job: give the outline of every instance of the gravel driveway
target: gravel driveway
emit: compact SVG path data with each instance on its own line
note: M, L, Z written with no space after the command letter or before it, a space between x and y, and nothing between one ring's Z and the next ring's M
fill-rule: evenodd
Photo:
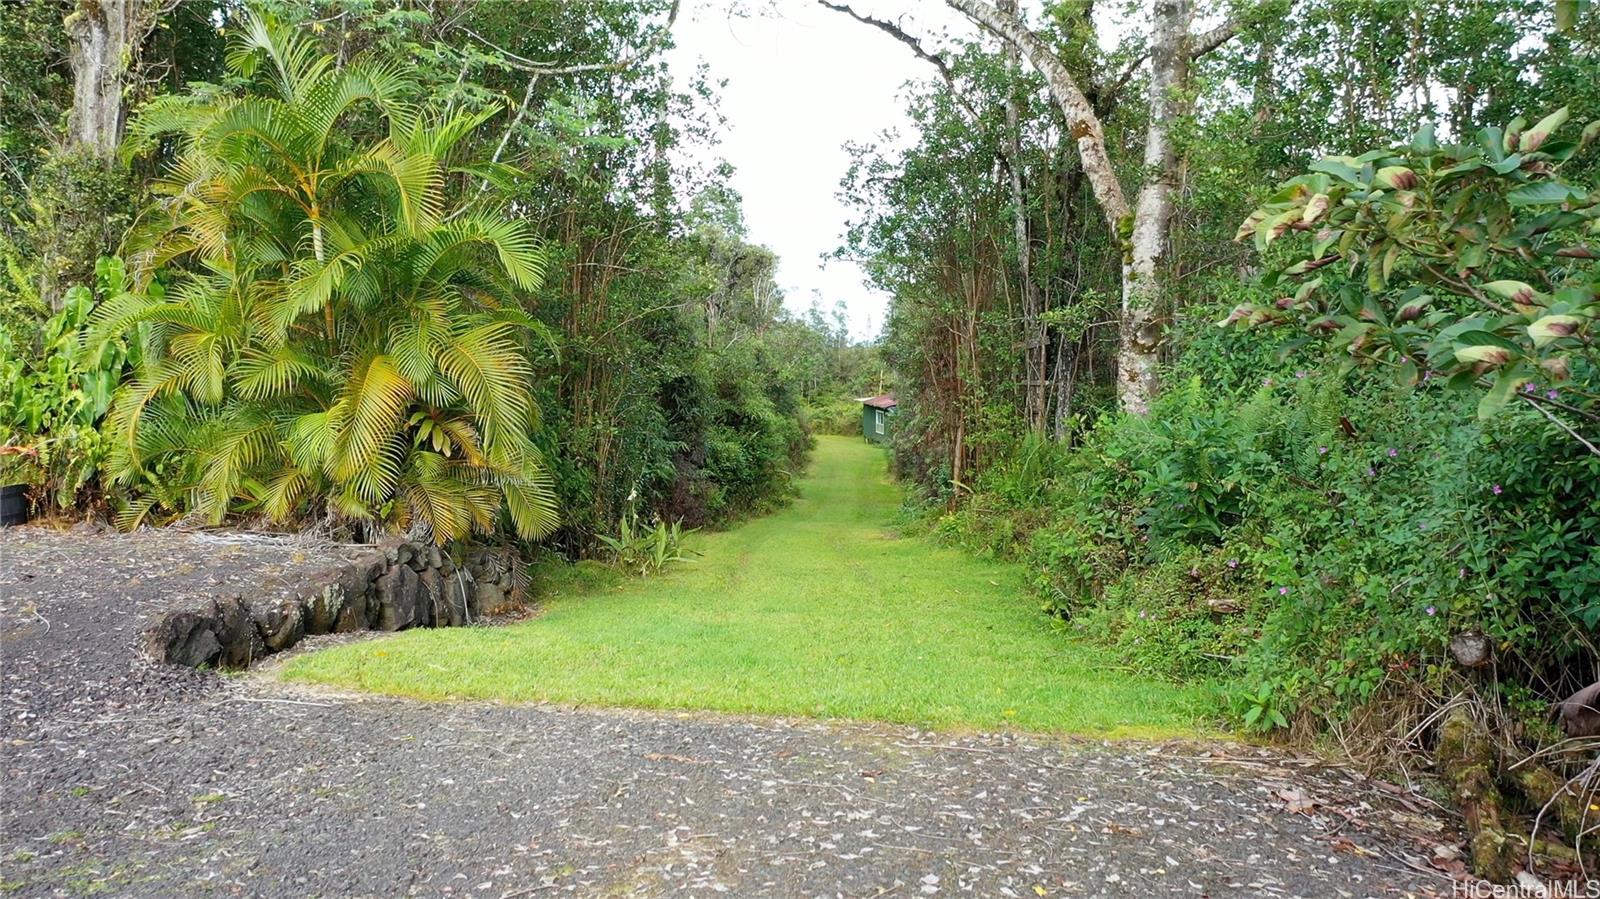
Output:
M1363 896L1450 895L1450 884L1423 863L1432 843L1447 840L1429 806L1418 797L1393 796L1357 774L1244 746L1078 742L1012 735L930 733L902 727L467 703L439 704L294 691L261 674L239 678L152 665L134 649L147 615L241 579L289 578L339 557L342 549L308 542L170 532L111 535L58 534L27 527L0 534L0 670L2 674L0 894L26 896L656 896Z

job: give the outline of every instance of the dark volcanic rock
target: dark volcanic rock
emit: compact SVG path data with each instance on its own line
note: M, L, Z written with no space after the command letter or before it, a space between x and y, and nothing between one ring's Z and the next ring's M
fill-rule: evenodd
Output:
M354 580L352 569L345 569L318 579L321 588L309 592L304 598L304 632L308 635L317 635L331 632L344 605L347 594L344 583L347 577Z
M298 599L286 599L275 602L261 600L252 610L262 641L270 651L280 651L298 642L305 634L305 610Z
M484 616L494 614L502 609L506 602L506 594L504 590L498 583L487 581L480 581L474 586L472 612L474 616Z
M420 596L420 580L417 574L404 564L397 564L377 579L377 610L371 625L376 629L388 631L400 630L412 626L417 621L417 609Z
M213 629L213 621L194 612L172 612L163 617L146 634L146 645L150 654L159 661L190 667L199 667L214 663L222 648Z
M217 640L221 647L218 665L229 668L240 668L248 666L254 660L265 654L266 649L250 610L238 596L214 601L214 628Z
M421 600L420 604L425 616L425 626L449 626L450 620L444 601L444 586L442 577L437 568L424 568L419 575Z

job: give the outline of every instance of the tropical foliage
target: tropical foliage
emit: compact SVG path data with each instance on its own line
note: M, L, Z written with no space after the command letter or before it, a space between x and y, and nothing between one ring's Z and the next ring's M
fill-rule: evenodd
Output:
M921 526L979 552L1025 560L1046 613L1149 673L1215 682L1237 726L1331 744L1380 764L1438 748L1447 714L1490 723L1508 763L1534 752L1576 776L1591 760L1550 729L1548 707L1593 681L1600 633L1600 418L1596 411L1597 251L1600 17L1584 5L1501 2L1459 6L1305 0L1251 5L1216 51L1192 61L1174 134L1176 208L1162 246L1159 276L1165 280L1159 392L1145 416L1114 409L1120 281L1131 237L1106 226L1090 191L1077 140L1039 75L991 30L951 42L914 34L937 63L907 102L916 137L858 145L843 187L858 213L841 253L862 259L893 302L882 351L901 383L893 463L921 491ZM1152 102L1143 60L1152 43L1124 29L1112 42L1082 4L1052 3L1025 23L1084 90L1124 184L1151 177L1143 150ZM1496 849L1493 874L1505 876L1508 855Z
M406 101L413 88L396 63L358 62L341 67L295 30L252 15L229 54L230 70L266 91L162 98L145 109L130 130L129 152L142 152L172 134L179 147L127 243L142 289L112 297L97 310L89 338L92 349L147 324L150 356L113 407L111 474L118 483L144 481L149 465L186 460L130 508L132 522L157 505L191 508L216 522L239 504L282 522L308 512L404 528L416 522L439 541L492 530L502 508L525 538L549 534L558 521L550 477L529 435L538 415L528 386L530 335L539 328L520 309L516 294L537 288L546 260L532 234L497 211L444 205L444 179L458 174L500 178L502 170L452 158L452 150L494 113L432 113Z
M1574 141L1555 137L1570 116L1565 106L1529 126L1521 117L1505 128L1485 128L1463 144L1440 144L1432 126L1424 126L1408 145L1351 157L1331 156L1312 164L1310 173L1290 180L1239 228L1263 253L1285 234L1306 234L1262 283L1294 292L1265 305L1241 303L1226 320L1255 324L1298 320L1356 363L1387 368L1406 386L1439 376L1456 386L1485 385L1479 414L1491 416L1514 398L1594 419L1600 372L1591 329L1600 304L1600 249L1600 192L1561 180L1560 168L1600 136L1600 118L1590 123Z
M0 481L36 486L47 501L63 507L92 501L107 454L107 442L99 430L126 370L140 365L144 335L139 328L126 337L86 347L88 330L97 302L89 287L78 285L67 291L61 309L33 330L0 322L0 463ZM97 267L100 296L117 296L125 291L126 275L118 259L101 259Z
M156 25L130 55L123 100L133 112L120 158L100 159L62 147L51 123L71 118L65 0L49 0L0 19L5 93L0 129L5 214L0 217L0 321L12 338L6 372L19 385L50 369L61 405L84 390L78 347L96 348L122 391L109 419L92 421L67 442L34 398L6 407L4 465L28 483L82 483L82 491L35 490L35 506L73 514L110 504L127 524L189 514L318 527L358 539L390 529L429 531L439 539L491 529L536 536L569 558L601 553L626 512L693 528L782 503L807 449L804 406L860 390L871 348L856 346L832 319L785 313L771 252L747 240L738 201L709 149L721 124L707 79L666 80L674 5L666 0L376 5L365 0L188 3L152 11ZM85 281L97 254L125 253L129 278L103 285L93 312L74 299L70 339L35 334L62 302L53 286ZM72 460L78 474L47 475L36 462ZM85 441L85 452L46 453Z

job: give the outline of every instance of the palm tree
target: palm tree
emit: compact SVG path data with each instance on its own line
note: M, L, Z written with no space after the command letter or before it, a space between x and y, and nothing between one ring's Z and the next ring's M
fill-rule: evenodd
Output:
M256 511L280 522L311 515L404 529L420 523L438 542L493 529L503 509L520 536L546 535L558 523L552 484L529 435L538 425L529 360L544 333L517 302L541 280L546 256L525 228L498 211L444 210L446 178L463 174L495 180L511 172L505 165L452 163L454 147L498 111L432 116L407 100L416 90L396 64L337 65L302 36L262 16L248 16L229 53L228 66L255 86L250 92L160 97L144 109L131 126L127 153L142 153L170 140L176 155L124 246L142 287L106 301L94 321L90 341L106 341L148 322L153 361L123 386L112 413L112 473L120 483L150 485L125 511L124 524L135 524L156 507L200 512L216 522L231 510Z

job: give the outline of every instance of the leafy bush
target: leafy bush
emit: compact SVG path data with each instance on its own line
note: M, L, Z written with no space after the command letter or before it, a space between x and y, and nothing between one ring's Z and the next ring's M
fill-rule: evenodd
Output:
M64 510L84 502L85 488L94 483L109 447L98 429L112 401L115 390L126 369L140 365L145 332L137 329L125 338L85 347L87 328L98 302L89 288L79 285L66 291L61 309L36 327L0 325L0 483L23 483L38 487L36 498L48 506ZM121 260L102 257L96 267L100 296L110 298L125 294L126 278Z
M1500 676L1554 698L1587 682L1600 608L1600 460L1531 408L1513 408L1485 423L1471 415L1472 399L1435 382L1414 389L1333 371L1281 372L1278 331L1212 331L1218 338L1189 347L1177 368L1217 373L1171 386L1146 416L1107 416L1072 451L1057 451L1043 476L1026 473L1036 464L1022 451L987 475L963 510L943 517L941 530L982 551L1011 553L1027 563L1047 610L1069 620L1076 633L1117 647L1135 668L1178 678L1215 678L1225 684L1240 721L1257 728L1296 723L1314 730L1346 723L1374 704L1407 697L1406 709L1373 722L1403 734L1467 681L1447 650L1453 636L1480 631L1493 644ZM1221 364L1229 357L1262 359L1254 375Z
M660 573L670 564L688 560L681 542L693 530L685 531L679 521L669 522L658 520L650 524L642 524L635 512L629 511L620 519L616 536L602 534L597 537L609 550L613 562L621 569L642 576Z
M1287 183L1240 227L1239 237L1252 236L1263 253L1285 234L1305 233L1263 283L1297 285L1293 294L1269 303L1240 303L1226 321L1251 323L1299 321L1346 353L1351 363L1386 368L1405 386L1439 376L1455 387L1483 386L1479 416L1490 416L1515 398L1591 417L1600 400L1600 367L1594 354L1594 318L1600 310L1600 251L1591 244L1600 233L1600 191L1563 182L1560 168L1600 134L1600 120L1590 123L1575 141L1554 138L1569 116L1564 107L1528 128L1521 118L1504 128L1485 128L1464 144L1441 145L1425 125L1408 146L1326 158Z
M808 405L805 411L805 419L809 428L813 433L846 436L861 436L862 422L861 402L849 397L837 397L827 400L817 400Z
M529 435L538 422L529 382L536 324L519 309L518 295L539 284L545 256L523 226L495 212L444 209L445 180L451 172L499 179L504 168L453 159L451 150L495 112L431 116L408 102L414 88L395 63L336 66L297 31L251 15L235 40L229 66L245 83L265 85L265 93L169 95L150 104L132 125L130 147L135 151L175 137L180 151L155 189L160 196L130 236L142 289L110 298L93 316L90 350L96 352L142 327L151 333L151 352L112 407L110 472L123 485L149 481L151 468L166 465L166 475L130 503L121 521L132 525L154 508L199 512L215 522L234 510L253 510L279 522L314 514L366 526L411 527L415 522L439 541L496 529L502 510L520 536L548 534L558 519L550 479Z

